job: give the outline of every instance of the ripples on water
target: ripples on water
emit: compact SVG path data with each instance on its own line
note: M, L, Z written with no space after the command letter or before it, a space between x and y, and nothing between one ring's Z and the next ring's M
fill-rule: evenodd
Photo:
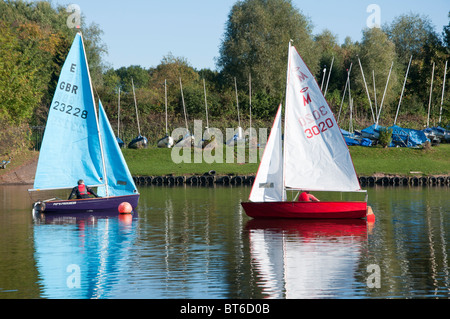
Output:
M240 200L246 200L250 191L248 187L228 188L188 188L142 187L138 212L132 216L119 216L115 211L107 216L60 216L40 215L33 219L29 209L31 203L24 201L26 188L0 187L0 196L5 199L0 206L0 239L4 244L0 250L0 298L199 298L274 298L278 299L303 298L448 298L450 283L447 244L450 240L449 203L449 188L369 188L369 202L377 217L375 225L368 225L363 221L332 222L328 221L260 221L247 218L240 205ZM368 286L369 268L372 264L380 267L380 288L372 288Z

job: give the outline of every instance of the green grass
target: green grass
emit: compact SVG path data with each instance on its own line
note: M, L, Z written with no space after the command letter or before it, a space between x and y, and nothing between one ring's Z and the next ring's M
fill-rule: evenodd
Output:
M450 175L450 144L442 144L429 150L421 149L399 148L383 148L373 147L369 148L361 147L350 147L354 165L358 175L371 175L379 173L381 174L409 176L414 175L410 172L420 172L424 175Z
M382 174L408 176L415 175L410 172L420 172L424 175L450 175L450 144L442 144L429 150L419 149L395 148L362 147L356 146L350 147L354 165L359 176L370 176L376 174ZM143 176L186 175L202 174L213 169L219 175L235 174L236 175L247 175L256 174L259 163L250 163L240 164L236 163L236 158L232 164L222 163L193 163L194 159L194 155L191 156L192 163L182 163L178 164L174 163L171 157L172 149L166 149L151 148L139 150L127 149L122 151L126 159L132 175ZM224 151L224 162L226 161L225 150Z
M178 154L179 149L167 149L150 148L146 149L135 150L131 149L124 149L123 153L129 168L132 175L136 176L160 176L173 174L174 175L193 175L197 174L201 175L212 170L216 171L216 175L226 175L230 174L241 175L248 175L255 174L260 163L248 163L248 154L246 154L247 161L243 164L237 163L236 156L236 151L233 158L230 159L234 162L230 164L226 163L227 158L225 148L223 154L223 163L215 163L209 164L203 161L200 163L195 163L195 155L191 151L191 163L184 162L177 164L172 159L172 150Z

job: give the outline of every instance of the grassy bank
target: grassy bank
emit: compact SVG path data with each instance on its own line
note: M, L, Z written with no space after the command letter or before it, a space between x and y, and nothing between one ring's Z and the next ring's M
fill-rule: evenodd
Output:
M394 148L385 149L381 148L350 147L355 168L359 176L372 176L377 174L407 176L428 175L450 175L450 144L443 144L430 150L416 149ZM172 149L149 148L144 150L123 149L123 153L133 176L141 176L188 175L201 174L213 170L219 175L233 174L238 175L252 175L256 174L259 164L253 163L237 164L235 159L233 164L221 163L183 163L177 164L172 161ZM7 169L0 169L0 177L21 170L30 170L30 176L34 176L35 162L38 156L38 152L30 151L24 151L15 153ZM422 172L420 174L410 172ZM226 161L226 155L223 160ZM0 159L8 159L5 157Z
M405 176L418 175L410 172L421 172L422 175L450 175L450 144L443 144L428 150L420 149L390 148L386 149L375 147L371 148L355 146L350 148L355 168L359 176L370 176L376 174L398 175ZM142 176L183 175L203 174L213 169L219 175L227 174L246 175L256 174L258 167L258 163L252 163L238 164L235 159L233 164L221 163L194 163L194 154L191 158L193 163L184 163L177 164L172 161L171 155L172 149L163 149L151 148L143 150L124 149L123 152L129 167L132 174ZM224 162L226 161L225 152L224 153Z

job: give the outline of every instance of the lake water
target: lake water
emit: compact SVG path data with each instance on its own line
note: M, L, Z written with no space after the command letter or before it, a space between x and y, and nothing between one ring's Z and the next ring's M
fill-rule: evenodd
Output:
M32 216L31 203L26 186L1 186L0 194L0 299L61 298L188 299L338 298L448 298L450 294L449 248L450 236L450 187L380 187L368 189L369 202L376 216L376 223L368 226L365 221L338 222L322 221L259 221L248 219L239 203L248 199L250 187L140 187L141 196L137 213L132 216L119 216L115 211L108 216L56 216L46 215Z

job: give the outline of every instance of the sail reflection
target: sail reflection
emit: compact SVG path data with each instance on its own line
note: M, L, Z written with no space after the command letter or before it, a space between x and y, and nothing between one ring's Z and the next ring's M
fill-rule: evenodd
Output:
M261 279L260 284L263 295L269 298L303 299L324 298L333 298L341 296L344 291L348 291L350 296L356 284L355 275L361 256L363 246L367 241L367 228L365 220L333 221L297 220L250 220L247 224L250 242L250 254L252 258L252 265Z
M39 283L41 287L41 297L53 299L100 299L109 297L121 280L121 272L127 273L129 266L127 261L129 250L135 239L135 230L133 226L133 221L136 216L126 215L119 215L115 212L110 214L106 213L101 215L77 214L72 215L64 214L45 214L35 216L34 238L36 267L39 273Z

